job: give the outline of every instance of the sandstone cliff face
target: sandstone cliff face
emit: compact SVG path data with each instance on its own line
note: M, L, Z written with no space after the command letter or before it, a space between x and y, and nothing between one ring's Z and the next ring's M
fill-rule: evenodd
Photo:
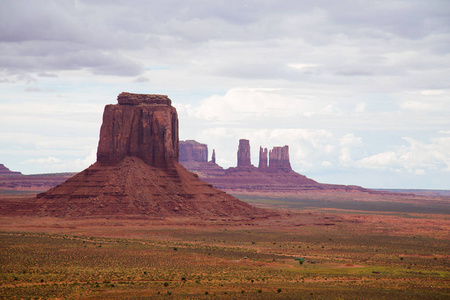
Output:
M180 162L184 161L188 161L207 162L208 160L208 149L206 144L202 144L197 142L193 140L189 140L185 141L180 141L179 146L180 155L179 156L179 160Z
M287 145L283 147L274 147L269 153L269 170L274 170L291 171L292 169L290 164L289 155L289 148Z
M207 160L208 156L208 149L206 144L202 144L197 142L193 140L189 140L184 142L182 140L180 143L180 158L179 162L186 168L196 174L201 178L210 177L216 177L221 176L226 172L223 168L216 164L216 159L215 150L213 150L212 155L212 160L208 162Z
M179 148L178 141L178 119L176 109L171 106L171 102L168 96L121 93L118 97L119 104L106 106L104 111L97 154L97 161L102 164L107 165L114 165L118 163L127 156L134 156L138 157L151 166L160 167L166 167L174 161L178 161Z
M239 145L237 155L237 167L248 167L253 165L251 165L250 152L250 145L249 140L244 139L240 139L239 141Z
M259 160L259 164L258 168L262 170L267 169L268 167L268 152L267 148L264 148L260 147Z

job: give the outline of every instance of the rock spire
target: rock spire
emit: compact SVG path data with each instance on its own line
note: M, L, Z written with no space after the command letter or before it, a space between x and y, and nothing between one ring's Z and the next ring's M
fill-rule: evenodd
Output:
M237 155L237 167L247 167L251 166L250 151L250 145L249 140L244 139L240 139L239 141L239 145Z
M268 152L267 148L264 148L260 147L259 160L259 164L258 168L261 169L267 169L268 167Z

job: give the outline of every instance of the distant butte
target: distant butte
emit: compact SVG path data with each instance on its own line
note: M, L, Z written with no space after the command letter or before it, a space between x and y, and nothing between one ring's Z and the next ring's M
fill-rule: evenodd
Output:
M268 211L254 207L233 197L205 182L178 163L179 154L178 119L176 110L167 96L124 93L118 95L118 104L105 106L97 154L97 162L59 185L37 196L34 200L8 208L18 213L45 216L68 217L94 217L105 216L151 218L162 218L176 216L202 218L251 218L268 217ZM200 155L188 158L204 159L204 154Z
M224 169L215 163L216 158L214 154L214 162L203 160L179 160L188 169L196 173L200 178L216 187L232 193L240 193L276 194L289 195L313 191L328 191L376 193L382 193L384 192L375 191L356 186L325 184L319 183L311 179L292 170L289 155L289 146L275 147L270 151L266 148L260 147L259 156L259 164L257 168L251 164L250 149L250 141L245 139L240 139L237 154L237 167L233 167ZM190 148L190 157L196 157L197 148ZM188 142L202 145L202 151L207 153L207 145L198 143L194 141ZM180 146L181 152L185 151L185 143L181 141Z

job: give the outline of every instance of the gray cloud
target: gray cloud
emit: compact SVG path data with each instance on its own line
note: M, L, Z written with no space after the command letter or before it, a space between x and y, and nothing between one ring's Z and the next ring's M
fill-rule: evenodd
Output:
M368 63L367 56L355 52L366 51L381 57L397 46L396 52L402 50L402 39L415 41L414 47L421 51L432 51L442 55L448 53L448 39L450 24L447 17L450 9L446 1L431 1L432 5L418 1L399 2L395 1L374 2L370 1L342 1L336 6L333 1L197 1L187 3L178 1L135 1L131 4L127 1L45 1L45 3L6 0L1 2L0 29L0 67L4 69L38 72L87 68L95 74L134 76L141 74L147 60L175 60L174 54L189 58L195 57L199 47L208 47L211 41L240 42L239 48L252 47L251 41L259 41L258 46L270 55L273 42L292 49L283 59L292 60L298 54L299 58L313 59L316 63L324 61L322 48L332 46L338 50L330 53L334 63L351 60L360 66ZM238 73L238 77L247 76L256 78L267 77L292 77L297 80L297 73L280 66L276 72L260 70L246 74ZM381 68L375 71L367 67L352 67L335 69L331 66L330 72L339 75L378 75ZM206 60L229 51L225 46L209 52L202 49L200 59ZM251 55L241 57L248 66L257 65L262 62ZM133 60L131 51L147 51L152 56ZM229 68L239 69L243 62L236 56L234 67L227 63ZM234 75L231 71L212 70L217 74ZM280 54L276 55L272 63L280 63ZM412 44L406 44L403 49L409 48ZM348 49L354 51L346 56ZM321 55L314 55L316 51Z
M394 162L401 166L404 153L436 147L443 153L447 150L447 139L431 141L430 137L439 137L438 130L448 127L450 60L450 6L447 0L376 1L332 0L195 0L189 1L175 0L159 1L137 0L45 0L41 1L1 0L0 5L0 82L3 93L2 98L12 103L24 98L47 110L58 103L66 107L67 103L90 102L102 105L124 90L172 94L182 119L187 119L181 133L188 138L206 138L200 142L223 144L227 152L234 153L229 138L238 139L245 133L261 142L270 134L274 143L290 143L299 162L292 164L323 177L336 172L351 174L364 167L383 172L377 167ZM352 157L345 167L338 156L358 152L357 148L340 149L339 139L353 134L364 143L365 156ZM19 127L24 129L31 119L20 119L23 109L17 106L16 124L8 136L15 137ZM394 148L390 145L401 145L404 136L417 140L408 148ZM2 102L3 131L7 130L8 113ZM49 128L33 125L27 130L47 132ZM41 157L57 157L49 147ZM239 88L250 91L245 97L239 99ZM67 128L77 128L78 115ZM89 122L85 132L98 132ZM425 162L416 172L427 174ZM197 109L202 111L202 119L191 112ZM208 120L218 112L219 120ZM376 148L365 145L372 139ZM382 140L390 131L394 137ZM235 154L230 156L227 163L232 164ZM207 106L209 99L220 101ZM302 137L292 138L292 132L298 133ZM201 132L201 126L207 127L209 131ZM60 143L48 136L50 143ZM417 158L411 155L411 166ZM263 108L258 97L265 100ZM374 138L373 132L382 132ZM271 101L281 101L278 106Z

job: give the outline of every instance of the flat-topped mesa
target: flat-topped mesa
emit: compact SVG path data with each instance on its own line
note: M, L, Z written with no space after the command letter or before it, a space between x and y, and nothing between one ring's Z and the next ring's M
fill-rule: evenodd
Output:
M166 105L171 106L171 101L168 97L167 95L149 94L137 94L125 92L122 92L118 97L118 104L123 105L136 105L145 104Z
M202 144L193 140L187 140L185 141L180 141L179 146L180 153L179 160L180 161L188 161L207 162L208 158L208 149L206 144Z
M281 147L273 147L273 148L269 153L269 170L274 170L291 171L292 169L290 164L289 155L289 146L285 145L287 146Z
M166 96L141 94L121 93L118 97L119 104L111 105L107 105L104 111L97 153L97 161L104 165L113 165L117 164L125 158L134 156L141 159L150 166L166 168L174 162L178 160L179 151L178 120L176 109L172 107L170 99Z
M261 169L267 169L268 167L268 150L269 149L260 147L259 160L259 164L258 168Z
M239 145L237 155L237 167L248 167L253 165L251 165L250 152L250 147L249 140L244 139L240 139L239 141Z

